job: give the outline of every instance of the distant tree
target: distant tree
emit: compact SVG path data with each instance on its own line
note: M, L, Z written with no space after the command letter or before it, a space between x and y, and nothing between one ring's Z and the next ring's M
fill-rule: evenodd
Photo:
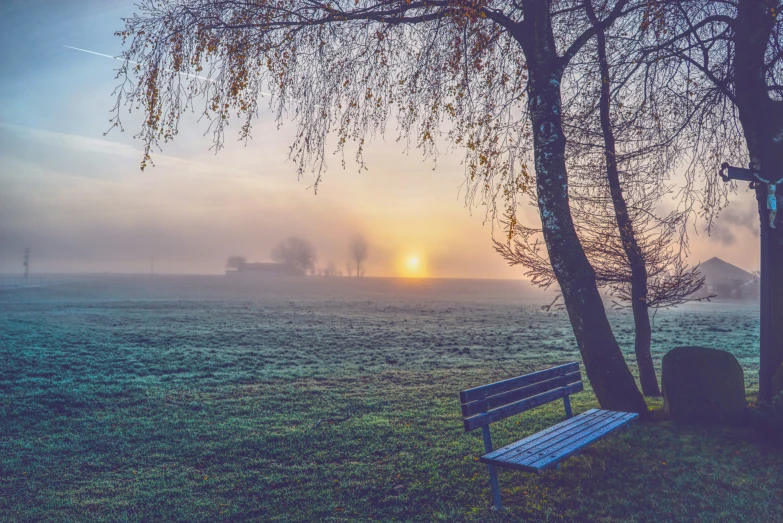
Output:
M235 255L229 257L226 263L226 268L231 269L237 269L235 270L241 269L245 264L246 266L247 261L246 257L239 255Z
M349 249L352 261L355 263L356 271L356 276L364 276L363 262L368 258L368 245L366 240L362 234L356 234L352 239L350 243Z
M273 261L294 267L306 274L314 272L314 266L317 256L315 249L310 242L304 239L296 237L291 237L281 242L272 250L271 255Z
M346 261L346 265L345 265L348 278L349 277L351 277L353 273L353 267L351 261L349 260L350 261Z
M331 277L338 276L338 271L336 265L333 261L329 261L323 271L324 276Z

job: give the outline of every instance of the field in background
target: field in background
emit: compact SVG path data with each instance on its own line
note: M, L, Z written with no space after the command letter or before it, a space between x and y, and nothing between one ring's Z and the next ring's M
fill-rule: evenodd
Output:
M73 284L86 281L94 280L94 277L87 275L63 275L59 274L43 275L35 275L27 277L15 275L0 274L0 291L7 291L17 289L26 289L36 287L41 287L66 284Z
M510 513L497 516L490 511L486 469L474 460L481 450L480 434L463 434L456 391L554 364L580 359L565 312L543 312L540 305L552 299L520 282L455 280L305 279L286 282L229 281L221 277L127 277L0 292L0 520L101 521L184 521L511 520L522 517L537 521L783 521L779 486L783 480L783 454L759 443L745 430L678 429L668 424L643 425L598 444L556 471L538 476L501 472L501 488ZM653 343L655 362L674 345L698 344L732 351L744 366L750 394L756 386L758 311L756 303L712 302L656 313ZM494 437L498 446L560 420L560 407L551 405L500 424ZM628 311L614 311L610 318L632 365L633 325ZM590 389L574 398L576 413L596 405Z

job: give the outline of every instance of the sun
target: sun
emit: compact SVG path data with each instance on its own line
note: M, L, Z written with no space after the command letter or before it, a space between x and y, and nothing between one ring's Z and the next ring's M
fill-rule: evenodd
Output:
M406 254L400 258L398 264L398 274L403 277L410 278L426 277L425 262L420 253Z

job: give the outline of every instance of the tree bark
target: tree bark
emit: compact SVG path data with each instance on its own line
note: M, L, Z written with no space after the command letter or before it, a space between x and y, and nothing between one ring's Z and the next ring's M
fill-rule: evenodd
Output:
M766 179L783 178L783 103L770 98L765 77L765 54L770 36L775 23L777 0L739 0L734 30L735 46L735 93L737 106L751 161L758 166ZM783 225L778 218L776 228L770 228L767 206L767 185L759 184L756 191L760 221L762 246L759 399L766 402L772 398L771 380L774 373L783 363ZM779 203L783 203L783 187L778 189Z
M654 364L651 352L651 342L652 332L648 306L646 299L636 299L632 305L635 327L635 351L642 389L643 394L646 396L657 397L661 396Z
M552 267L560 287L569 317L584 363L586 373L602 408L623 411L636 412L646 419L649 415L646 404L626 363L612 331L596 283L595 273L586 256L575 230L568 199L568 180L565 159L565 137L562 126L560 83L565 62L557 55L547 1L528 2L525 14L525 28L532 36L526 50L529 72L528 93L534 140L534 150L538 203L544 237Z
M651 353L651 330L648 306L647 268L642 251L637 241L633 225L622 190L616 158L616 143L611 118L611 80L606 51L606 40L604 31L599 31L596 36L597 42L601 83L600 108L600 117L606 162L606 172L616 220L623 248L631 269L631 278L632 309L635 326L635 351L642 390L644 396L661 396Z

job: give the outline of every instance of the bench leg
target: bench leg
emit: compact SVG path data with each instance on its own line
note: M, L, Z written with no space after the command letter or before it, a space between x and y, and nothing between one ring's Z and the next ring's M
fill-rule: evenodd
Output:
M500 493L498 480L496 468L492 465L488 465L491 486L495 510L499 511L503 510Z
M570 401L569 395L565 395L563 398L566 417L568 419L572 418L573 416Z
M496 468L492 465L488 465L489 474L495 510L503 510L501 500L498 480ZM482 426L482 434L486 453L490 453L493 449L490 431L488 426Z

